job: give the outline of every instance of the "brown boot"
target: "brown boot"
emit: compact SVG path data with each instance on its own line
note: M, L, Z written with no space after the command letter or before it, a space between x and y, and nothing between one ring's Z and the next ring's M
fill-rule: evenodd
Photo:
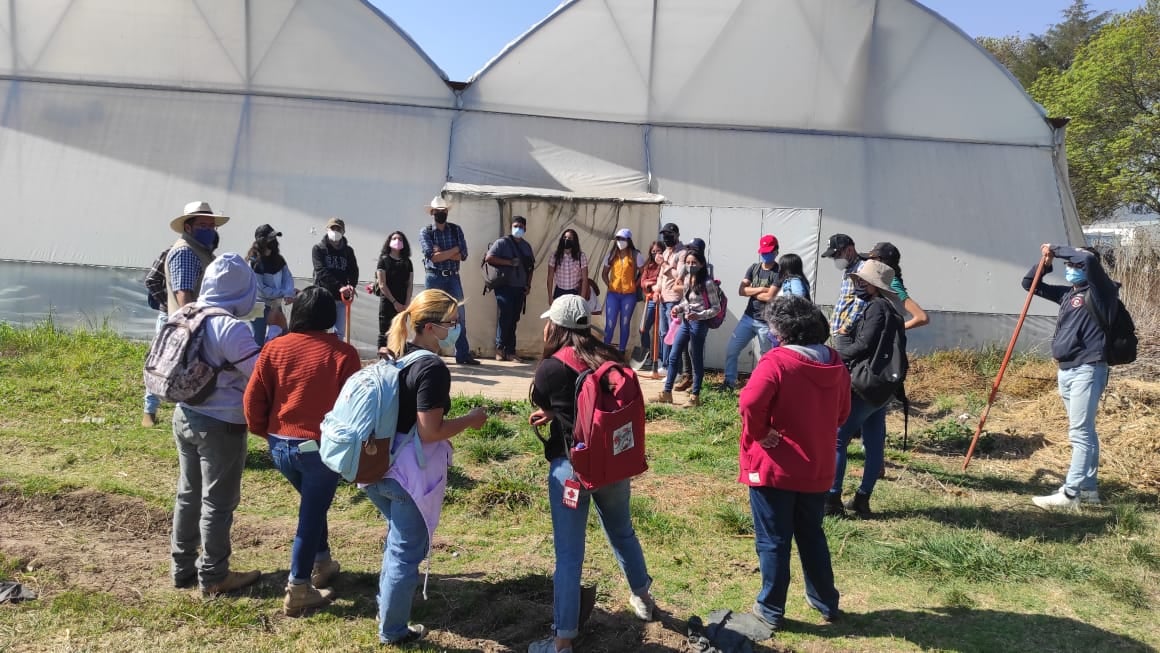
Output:
M697 407L701 405L701 401L699 395L695 394L690 394L686 405L692 407Z
M313 566L311 577L311 584L317 588L325 588L330 586L333 581L334 576L338 573L341 567L337 561L330 559L331 560L316 561Z
M144 413L141 422L141 426L147 428L152 428L156 426L156 421L157 417L155 413Z
M691 376L687 375L682 375L676 384L673 390L680 391L685 391L692 387L692 380Z
M259 579L261 572L257 570L245 572L230 571L224 579L214 585L203 587L201 591L202 595L207 597L211 597L241 589L254 583Z
M311 610L328 605L333 601L333 591L328 589L320 590L307 583L287 585L283 604L285 614L290 617L300 616Z
M673 404L673 399L672 392L662 391L652 398L651 403L669 404Z

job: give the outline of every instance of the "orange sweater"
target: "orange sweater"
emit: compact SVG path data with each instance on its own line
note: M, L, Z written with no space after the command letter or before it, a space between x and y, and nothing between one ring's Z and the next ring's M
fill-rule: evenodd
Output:
M319 440L321 420L332 408L346 380L362 367L356 348L339 340L334 334L318 332L286 334L268 342L262 349L244 395L244 412L250 432L265 437L272 434Z

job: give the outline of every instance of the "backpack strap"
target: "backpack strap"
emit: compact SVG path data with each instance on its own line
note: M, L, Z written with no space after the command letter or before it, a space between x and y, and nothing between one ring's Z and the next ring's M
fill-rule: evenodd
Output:
M391 363L396 366L400 373L414 363L424 358L438 355L428 350L420 348L405 355ZM393 464L396 451L404 444L413 439L418 439L417 420L415 424L407 434L408 438L396 441L394 432L389 436L392 440L390 447L391 464ZM426 468L425 456L421 444L414 447L417 461L420 468ZM380 397L380 412L382 401L382 387L380 383L379 387ZM397 420L397 407L396 409L396 422Z
M568 346L560 349L552 355L552 358L558 360L577 373L582 374L590 369L584 361L577 356L573 347Z
M1106 338L1110 333L1111 326L1096 309L1090 300L1091 292L1090 287L1089 290L1083 293L1084 299L1084 306L1088 313L1095 318L1101 329L1104 333Z

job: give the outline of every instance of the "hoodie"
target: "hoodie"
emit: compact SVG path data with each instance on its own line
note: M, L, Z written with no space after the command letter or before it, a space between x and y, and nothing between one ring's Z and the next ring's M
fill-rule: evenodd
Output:
M772 349L761 358L739 397L742 429L739 451L739 483L751 486L762 486L796 492L817 493L827 491L833 483L836 460L837 430L849 416L851 395L849 374L836 351L827 347L804 348L783 346ZM771 449L759 444L772 429L781 435L781 441Z
M1076 286L1050 284L1041 280L1034 294L1060 305L1056 327L1051 346L1052 355L1061 370L1071 369L1081 365L1105 362L1107 338L1098 320L1092 314L1092 309L1103 316L1106 323L1112 325L1118 310L1118 285L1110 279L1095 255L1088 251L1061 245L1052 245L1053 256L1084 267L1087 273L1087 281ZM1033 267L1023 279L1023 290L1030 289L1037 268ZM1044 277L1054 270L1050 263L1043 268ZM1087 305L1090 301L1091 309Z
M328 240L325 236L320 243L313 245L312 256L315 284L328 290L338 301L340 288L349 285L353 286L357 285L359 272L355 253L344 236L336 246L329 245Z
M205 321L201 355L208 364L219 367L227 363L233 364L234 369L221 371L217 378L215 391L202 403L195 406L178 403L182 408L232 424L245 424L243 396L256 362L259 350L248 324L240 320L252 312L256 304L257 284L255 276L243 256L235 253L226 253L217 258L206 268L197 305L224 308L233 316L212 316Z

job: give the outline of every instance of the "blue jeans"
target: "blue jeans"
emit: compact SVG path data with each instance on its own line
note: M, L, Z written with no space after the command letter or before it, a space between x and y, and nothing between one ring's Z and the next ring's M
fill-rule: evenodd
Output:
M860 397L857 393L851 392L851 407L849 416L844 424L839 427L837 446L837 461L834 483L829 493L841 495L847 460L847 448L853 435L860 430L865 456L862 480L857 492L868 496L872 494L884 461L884 448L886 436L885 417L889 401L879 406L871 404Z
M605 344L612 344L613 335L618 325L620 329L619 350L623 353L627 347L633 314L637 302L635 293L619 293L608 291L606 299L604 337Z
M690 321L682 320L680 329L674 339L674 343L669 354L670 358L664 388L665 392L671 392L677 378L682 372L682 356L688 348L692 361L692 385L690 391L692 395L699 395L704 374L704 347L709 328L707 322L703 320Z
M580 491L577 509L567 508L562 502L565 481L573 477L572 465L565 456L551 461L548 485L556 562L554 578L554 627L557 638L572 639L578 635L579 623L581 574L585 553L585 538L590 503L594 501L603 529L617 561L633 593L641 597L647 596L651 581L640 544L632 525L630 510L630 479L602 487L592 492Z
M333 500L340 476L322 463L319 452L300 452L299 446L308 441L269 436L268 443L274 465L300 494L297 529L293 543L290 573L291 581L309 582L315 561L330 560L328 537L327 513Z
M155 416L158 411L161 402L161 398L153 395L147 391L144 394L144 412ZM166 324L168 316L165 312L160 312L157 317L155 325L155 336L160 333L162 327Z
M340 300L335 302L337 315L334 330L339 340L344 340L345 338L347 326L346 319L346 308L345 303Z
M662 301L659 331L659 337L661 353L661 366L667 369L670 365L670 359L672 351L675 345L666 344L665 340L671 324L671 310L680 302L672 302Z
M246 425L227 423L178 405L174 412L172 422L174 436L179 456L179 473L171 536L172 573L174 581L185 581L197 576L202 589L224 580L229 571L229 558L232 552L230 536L234 511L240 502L241 483L247 448ZM199 544L202 552L198 558Z
M463 293L461 280L458 274L446 277L427 271L425 282L425 288L430 289L437 289L445 291L459 301L463 300ZM465 320L465 310L461 304L458 311L458 321L461 326L461 332L455 344L455 358L458 363L472 358L467 337L467 326Z
M654 355L654 360L659 360L652 351L653 335L653 327L656 322L656 315L657 305L655 301L647 299L641 327L641 349Z
M502 352L509 354L515 354L516 348L516 330L525 298L525 289L521 287L501 287L494 290L497 306L497 320L495 345L497 353Z
M379 584L378 605L379 638L382 643L389 643L407 636L414 593L419 584L419 567L428 552L428 532L423 516L409 495L395 479L384 479L364 489L369 499L387 519L388 529Z
M273 310L280 310L280 308L276 308L266 303L262 316L252 319L250 323L251 329L256 343L259 349L263 347L266 340L268 318ZM345 319L345 309L340 302L338 310L343 313L343 319Z
M1106 363L1080 365L1071 369L1058 371L1057 377L1059 393L1063 400L1069 421L1069 440L1072 447L1072 459L1063 487L1068 496L1076 496L1081 491L1097 491L1097 477L1099 461L1099 442L1095 427L1099 400L1107 385L1109 370Z
M796 541L804 578L808 603L829 619L838 615L839 593L835 586L827 540L822 525L826 493L802 493L767 487L750 487L750 502L755 530L755 546L759 561L762 584L754 608L758 615L775 626L782 625L790 577L791 539Z
M729 385L736 385L738 377L738 359L743 349L750 344L754 337L758 337L758 345L762 356L772 347L772 343L769 339L769 326L763 321L757 320L747 314L742 316L732 334L727 349L724 376L725 383Z

